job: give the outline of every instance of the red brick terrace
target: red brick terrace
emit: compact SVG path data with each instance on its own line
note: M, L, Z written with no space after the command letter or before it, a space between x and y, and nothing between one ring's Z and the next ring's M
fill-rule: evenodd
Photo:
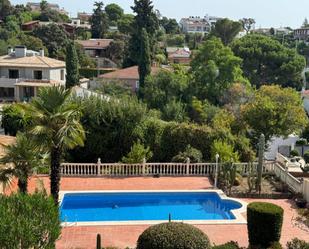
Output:
M63 177L61 183L61 190L65 191L72 190L194 190L211 188L212 186L208 179L204 177L174 177L146 178L141 177L123 178L77 178ZM103 246L113 246L121 248L130 247L135 247L138 236L149 226L146 225L133 225L129 226L105 226L73 227L66 227L62 229L62 234L57 244L57 249L91 249L96 247L96 236L98 232L102 235ZM238 241L241 246L247 246L248 242L246 225L198 225L198 227L208 235L212 243L221 244L233 240ZM293 220L298 216L292 202L288 200L261 200L274 203L284 208L285 212L283 228L281 241L284 246L288 241L295 237L309 241L309 230L303 229ZM29 190L34 191L38 181L42 180L46 189L49 189L49 178L44 176L30 178L29 186ZM256 201L255 199L246 199L245 201L249 202ZM16 189L15 185L12 189Z

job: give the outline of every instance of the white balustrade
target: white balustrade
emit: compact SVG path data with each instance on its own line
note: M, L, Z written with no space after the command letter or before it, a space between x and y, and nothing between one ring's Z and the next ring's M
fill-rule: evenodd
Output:
M97 163L88 164L80 163L63 163L61 167L61 174L64 176L152 176L156 175L167 176L205 176L214 175L216 163L151 163L131 164L127 164L113 163L115 164L102 163ZM237 168L238 172L243 175L247 175L249 168L248 163L233 163ZM264 173L271 172L273 171L273 163L265 163L263 170ZM254 163L255 168L258 163Z

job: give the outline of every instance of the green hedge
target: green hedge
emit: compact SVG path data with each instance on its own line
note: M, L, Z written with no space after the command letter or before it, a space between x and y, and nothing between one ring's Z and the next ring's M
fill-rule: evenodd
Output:
M212 249L240 249L240 248L237 242L231 241L229 242L221 245L215 246L213 246Z
M282 227L283 217L284 210L280 207L276 205L269 203L259 202L255 202L248 205L247 210L247 224L248 228L249 242L251 246L260 246L264 248L271 246L274 242L278 242L280 240Z
M98 71L98 69L96 68L80 68L79 71L81 77L89 78L93 78L97 77ZM100 75L101 74L104 74L109 72L113 72L110 70L99 70Z
M137 249L199 249L207 249L211 248L209 240L207 236L202 231L197 228L193 226L188 224L182 223L168 222L170 223L164 223L157 225L151 227L145 230L139 237L137 244Z
M55 248L55 241L59 238L61 231L58 208L55 204L52 198L43 193L36 193L32 195L19 194L4 196L0 195L0 248L44 248L48 249Z

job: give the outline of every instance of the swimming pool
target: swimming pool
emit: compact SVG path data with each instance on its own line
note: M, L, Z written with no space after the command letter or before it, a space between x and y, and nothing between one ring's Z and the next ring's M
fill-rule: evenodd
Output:
M233 199L228 198L220 191L127 191L125 192L69 192L63 193L60 208L61 221L64 223L95 224L138 224L140 223L151 224L169 220L169 215L173 221L185 221L189 223L199 223L202 221L212 221L217 224L217 221L234 221L239 220L239 216L237 212L243 209L244 204Z

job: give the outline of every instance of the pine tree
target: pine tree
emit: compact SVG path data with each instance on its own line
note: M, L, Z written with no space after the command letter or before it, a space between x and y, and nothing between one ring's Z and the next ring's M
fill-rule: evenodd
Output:
M67 45L66 52L66 68L67 72L66 77L66 87L69 88L74 86L78 84L79 82L79 65L77 53L75 46L73 42L71 42Z
M93 11L93 13L91 19L91 30L92 38L103 38L104 36L107 32L109 26L108 23L108 19L106 14L104 10L104 6L103 2L95 2L94 6L95 8Z
M145 80L145 79L151 72L151 62L150 53L149 38L146 29L142 29L140 36L140 49L138 65L139 77L139 97L142 98L143 96L143 91Z

